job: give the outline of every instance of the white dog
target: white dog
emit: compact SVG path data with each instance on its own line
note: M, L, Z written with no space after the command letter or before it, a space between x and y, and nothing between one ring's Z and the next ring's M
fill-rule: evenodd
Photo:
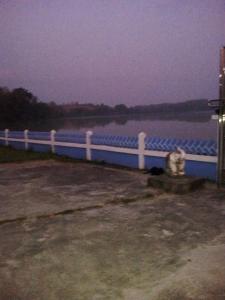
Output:
M185 154L186 154L184 150L178 147L177 147L176 151L172 152L169 153L166 158L166 173L171 176L181 176L185 174L184 167L185 169Z

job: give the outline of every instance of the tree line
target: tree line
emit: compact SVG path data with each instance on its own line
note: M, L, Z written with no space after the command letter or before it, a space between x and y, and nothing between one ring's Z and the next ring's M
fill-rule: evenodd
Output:
M206 99L193 100L176 103L168 103L144 105L138 105L129 107L124 104L120 104L113 106L102 104L95 104L91 103L81 104L77 102L68 104L57 104L53 102L47 103L40 101L29 91L23 88L18 88L11 90L5 87L0 87L0 117L1 123L9 124L15 122L20 122L39 121L53 118L72 117L95 116L124 115L145 114L153 114L162 113L166 114L175 112L180 113L195 111L204 111L209 110Z

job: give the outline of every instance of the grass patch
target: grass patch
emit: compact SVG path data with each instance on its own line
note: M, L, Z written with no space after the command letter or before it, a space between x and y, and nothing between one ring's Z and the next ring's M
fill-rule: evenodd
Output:
M51 153L45 153L35 152L28 150L29 151L21 150L16 150L9 146L0 146L0 163L16 162L20 162L32 160L40 160L55 159L56 157L57 156Z
M66 156L54 154L51 152L36 152L30 149L28 150L21 150L15 149L10 146L0 146L0 163L21 162L36 160L46 160L53 159L58 161L67 162L74 162L72 163L81 162L85 162L89 163L89 162L82 160L73 158Z

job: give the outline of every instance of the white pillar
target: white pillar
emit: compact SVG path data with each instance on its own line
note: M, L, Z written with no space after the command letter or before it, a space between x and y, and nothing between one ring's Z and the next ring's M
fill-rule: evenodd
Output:
M50 133L51 145L51 149L52 153L55 153L55 137L56 131L55 130L51 130Z
M138 134L138 157L139 165L139 169L144 169L145 167L144 151L145 149L145 140L146 134L143 132L142 132Z
M92 131L87 131L86 134L86 159L90 161L91 161L92 157L91 156L91 137L93 133Z
M29 130L27 129L25 130L24 131L24 136L25 150L28 150L29 145L28 144L28 138L29 140L28 134Z
M5 146L8 146L9 144L8 138L9 136L9 129L5 129Z

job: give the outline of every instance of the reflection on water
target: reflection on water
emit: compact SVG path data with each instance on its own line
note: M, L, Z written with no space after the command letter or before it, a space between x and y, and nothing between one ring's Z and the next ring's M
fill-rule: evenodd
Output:
M98 117L78 118L54 119L34 124L14 124L13 126L1 125L1 128L9 127L10 129L19 130L23 130L27 128L31 130L44 131L48 131L52 129L63 132L73 131L84 132L88 130L91 130L99 134L126 135L136 135L143 130L149 136L171 137L184 138L216 139L216 129L217 125L215 120L211 120L211 112L199 112L197 113L191 113L175 114L177 113L150 115L128 115L112 116Z

